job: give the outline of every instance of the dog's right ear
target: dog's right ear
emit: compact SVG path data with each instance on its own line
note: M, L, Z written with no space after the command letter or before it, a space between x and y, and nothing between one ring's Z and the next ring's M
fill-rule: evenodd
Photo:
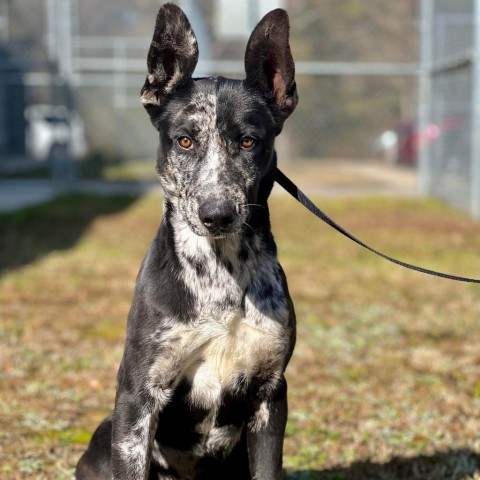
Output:
M144 85L141 91L141 101L151 116L161 105L167 97L190 80L198 60L198 47L196 37L184 12L177 6L171 3L166 3L160 9L158 13L153 37L147 59L148 74Z

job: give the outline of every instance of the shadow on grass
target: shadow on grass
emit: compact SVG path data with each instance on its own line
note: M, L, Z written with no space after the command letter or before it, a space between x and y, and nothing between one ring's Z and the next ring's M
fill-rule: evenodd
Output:
M474 474L480 472L480 455L468 449L461 449L444 452L439 452L430 456L422 455L409 458L394 458L387 463L383 464L374 463L369 461L354 463L348 467L323 470L289 471L285 477L289 480L466 480L472 478Z
M72 195L63 197L41 205L27 208L17 212L0 215L0 274L26 265L55 250L65 250L71 248L82 236L88 227L96 217L117 213L127 208L139 198L132 196L116 196L108 197L89 195Z

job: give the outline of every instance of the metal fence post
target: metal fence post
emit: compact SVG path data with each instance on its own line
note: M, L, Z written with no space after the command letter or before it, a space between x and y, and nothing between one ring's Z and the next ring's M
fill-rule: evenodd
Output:
M472 96L473 103L472 107L471 142L472 140L471 155L471 204L470 208L472 216L477 219L480 219L480 0L475 0L474 5L474 42L473 49L474 53L473 58L472 73L473 77L472 86L473 91Z
M74 71L73 44L73 17L72 0L56 0L57 46L56 44L58 59L59 81L62 82L64 88L62 102L67 107L68 111L67 119L68 123L68 139L66 145L62 145L54 146L52 154L52 178L54 187L57 191L68 192L75 190L77 185L77 172L73 157L73 134L72 125L74 113L74 93L73 89Z
M433 33L432 29L433 19L433 0L420 0L420 57L419 80L418 128L419 137L418 150L418 190L420 194L425 196L432 194L431 187L432 167L431 163L429 146L426 134L430 120L431 84L431 74L433 51Z

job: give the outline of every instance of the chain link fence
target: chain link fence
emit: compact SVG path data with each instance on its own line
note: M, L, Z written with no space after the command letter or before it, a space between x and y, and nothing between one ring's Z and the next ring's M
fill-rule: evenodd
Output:
M100 175L106 165L154 158L157 138L139 101L139 91L145 77L146 58L159 2L154 0L0 0L0 176L30 175L28 168L44 169L49 176L56 164L58 177L70 178L66 164L86 176ZM416 110L417 0L387 3L382 0L351 0L344 2L329 0L267 0L236 2L217 0L179 1L191 20L198 38L201 54L197 75L243 76L243 56L249 33L264 11L279 7L287 8L291 18L291 44L296 63L300 105L277 142L281 160L362 159L379 158L416 165L417 155L411 139L415 136ZM73 160L68 164L62 163L62 158Z
M422 150L420 173L421 186L423 193L434 195L470 212L476 217L480 217L480 176L479 167L480 157L479 138L480 130L479 113L480 89L477 57L480 47L477 36L479 24L477 18L480 11L480 2L476 0L457 0L453 2L446 0L422 0L422 28L421 89L420 127Z

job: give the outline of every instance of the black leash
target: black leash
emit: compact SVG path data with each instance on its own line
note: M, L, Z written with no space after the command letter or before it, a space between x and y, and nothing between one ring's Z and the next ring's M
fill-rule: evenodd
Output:
M380 252L369 246L351 234L333 220L312 202L290 179L277 168L276 173L276 182L280 185L291 195L312 213L333 228L348 238L364 248L383 258L400 266L426 274L457 281L472 283L480 283L480 279L475 279L447 274L423 268L398 260Z

